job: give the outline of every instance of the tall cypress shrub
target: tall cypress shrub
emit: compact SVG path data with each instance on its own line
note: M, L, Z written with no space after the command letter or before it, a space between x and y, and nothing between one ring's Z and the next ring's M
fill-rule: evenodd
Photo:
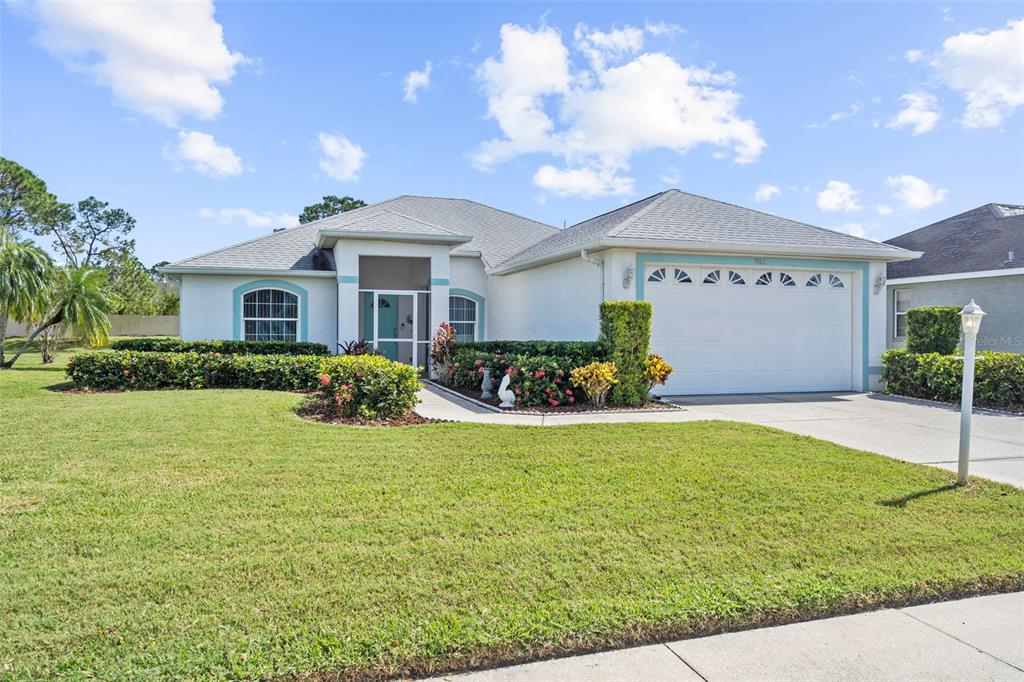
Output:
M641 405L645 400L648 390L644 377L645 362L649 352L651 331L652 305L645 301L605 301L600 304L600 342L606 350L608 359L616 365L618 382L612 390L608 399L611 404L623 406Z
M962 325L958 308L947 306L931 306L910 309L907 313L907 350L912 353L939 353L945 355L952 354L956 349L960 338Z

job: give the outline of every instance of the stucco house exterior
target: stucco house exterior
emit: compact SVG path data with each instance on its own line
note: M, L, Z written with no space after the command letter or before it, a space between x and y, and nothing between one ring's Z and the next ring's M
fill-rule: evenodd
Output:
M892 348L904 347L906 342L906 311L915 307L940 305L962 307L973 298L987 313L977 340L978 349L1024 353L1024 205L990 203L888 240L887 244L924 253L921 259L889 263L887 271L887 345Z
M389 357L419 365L427 365L430 336L442 321L450 321L462 339L520 339L593 340L598 334L598 304L603 300L649 300L654 305L652 347L678 369L662 393L683 394L823 390L867 390L877 383L886 337L885 273L888 262L915 258L921 254L671 189L561 230L465 199L403 196L180 261L162 269L181 280L181 337L188 339L291 339L323 342L333 349L345 341L364 338Z

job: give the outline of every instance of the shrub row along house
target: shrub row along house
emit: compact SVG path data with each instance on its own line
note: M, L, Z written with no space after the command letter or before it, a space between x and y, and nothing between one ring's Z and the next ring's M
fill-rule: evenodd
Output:
M659 392L667 394L821 390L866 390L876 386L886 339L885 273L888 262L917 258L921 254L672 189L560 230L507 212L463 199L403 196L180 261L162 270L181 279L181 335L183 339L287 340L322 342L332 348L345 341L364 338L389 358L415 365L427 365L431 335L442 321L450 321L461 340L525 339L592 340L598 336L598 305L605 300L647 300L653 304L651 348L677 369Z

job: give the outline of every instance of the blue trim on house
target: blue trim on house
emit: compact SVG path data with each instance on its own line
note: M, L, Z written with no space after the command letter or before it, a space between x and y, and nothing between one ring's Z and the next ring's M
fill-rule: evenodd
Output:
M879 375L882 373L883 367L879 366L869 366L868 371L870 375Z
M429 283L433 286L449 286L450 282L449 278L432 278Z
M476 302L477 306L477 328L476 340L481 341L486 340L485 329L486 311L484 297L477 293L466 289L458 288L449 288L449 297L454 296L462 296L470 299Z
M244 294L254 290L268 288L285 290L298 296L299 304L299 326L297 336L298 341L308 341L308 291L302 287L288 281L271 279L252 281L235 288L232 293L233 319L233 336L235 340L244 340L242 325L242 301Z
M336 278L338 283L353 283L358 284L358 275L343 275L339 274Z
M862 310L862 351L861 355L862 367L862 390L869 390L869 316L868 312L869 302L869 263L864 261L848 261L816 259L759 257L749 256L730 256L636 252L636 300L644 300L645 277L643 276L647 262L661 262L695 264L701 265L714 264L747 266L752 267L796 267L826 270L853 270L861 272Z

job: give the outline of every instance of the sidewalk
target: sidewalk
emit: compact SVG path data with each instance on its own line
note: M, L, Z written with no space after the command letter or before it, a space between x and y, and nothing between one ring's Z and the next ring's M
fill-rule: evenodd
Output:
M561 659L438 678L460 682L587 681L673 680L683 682L792 682L808 680L967 682L973 680L1024 682L1024 593L1013 593L874 612Z

